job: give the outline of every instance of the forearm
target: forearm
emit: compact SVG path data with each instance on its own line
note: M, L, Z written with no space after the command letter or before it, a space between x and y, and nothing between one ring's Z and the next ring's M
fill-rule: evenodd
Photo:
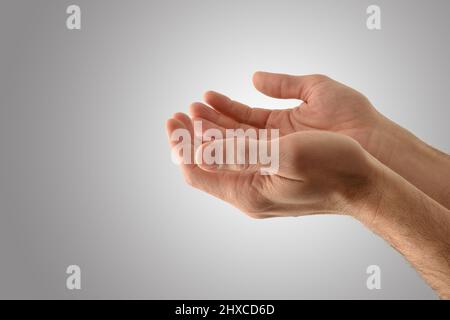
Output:
M357 217L361 222L388 242L404 256L440 296L441 298L450 299L450 211L413 186L397 174L385 167L380 166L379 174L373 186L373 194L378 195L373 197Z
M368 151L384 164L403 177L422 191L445 207L450 209L450 156L434 149L403 128L381 115L380 120L373 131L372 142L368 147Z

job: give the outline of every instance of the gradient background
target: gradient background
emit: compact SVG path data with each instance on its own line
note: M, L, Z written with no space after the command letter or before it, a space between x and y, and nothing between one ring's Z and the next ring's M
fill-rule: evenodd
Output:
M263 96L254 90L251 83L252 72L260 70L297 74L324 73L365 93L380 111L437 148L449 152L450 44L449 1L335 0L293 1L193 1L36 1L0 0L0 298L262 298L266 299L335 298L437 298L433 292L402 257L387 244L351 218L330 215L287 219L252 220L229 205L185 185L178 168L171 162L164 127L165 120L177 111L184 111L208 89L218 90L251 105L275 108L294 106L296 101L276 101ZM76 264L82 268L82 291L70 291L65 288L66 266ZM366 7L371 4L380 4L382 12L382 31L369 31L366 27ZM66 30L66 7L71 4L80 4L82 12L82 31ZM366 287L366 266L378 264L382 271L382 290L369 291Z

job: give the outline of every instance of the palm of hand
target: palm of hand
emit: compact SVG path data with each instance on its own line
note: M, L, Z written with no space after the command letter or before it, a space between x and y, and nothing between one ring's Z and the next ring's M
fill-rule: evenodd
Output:
M323 76L318 75L299 77L275 75L262 73L257 73L254 78L255 87L262 92L272 97L300 99L304 101L301 105L291 109L275 110L255 108L251 108L241 103L232 100L216 92L207 92L204 99L213 109L202 103L194 103L191 107L191 113L194 119L203 121L206 125L204 129L213 127L223 130L231 128L256 128L279 129L280 136L300 131L313 130L326 130L346 135L358 141L364 148L368 147L373 127L376 123L376 111L365 97L358 92L342 84Z

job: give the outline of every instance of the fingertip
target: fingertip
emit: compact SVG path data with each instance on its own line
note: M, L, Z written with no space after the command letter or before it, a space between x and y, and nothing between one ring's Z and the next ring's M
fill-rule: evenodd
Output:
M167 119L165 122L166 133L167 132L168 134L171 124L171 119Z
M175 112L172 117L174 118L178 116L181 116L186 115L182 112Z
M231 99L227 96L221 93L214 91L209 91L204 95L205 101L206 103L211 106L215 109L219 109L220 110L225 107L227 107L229 102Z
M185 127L183 123L179 120L174 118L171 118L166 120L166 128L169 134L175 130L180 128L184 128Z
M199 111L204 105L203 103L199 102L193 102L189 107L189 112L191 115L192 116L198 115Z
M258 71L254 72L252 77L253 81L254 81L261 76L264 72L262 71Z
M182 120L180 119L184 119L189 116L187 116L187 115L181 112L177 112L173 114L172 118L176 119L180 121Z
M206 92L205 92L203 97L205 102L208 104L213 106L213 105L217 104L217 101L221 99L221 98L225 96L221 94L220 93L215 91L210 90Z
M209 90L207 91L203 94L203 99L206 101L210 98L214 96L214 95L218 93L212 90Z
M171 129L174 125L174 120L176 119L170 118L166 120L165 125L166 123L166 128L169 129Z
M171 133L175 130L176 126L175 119L171 118L169 119L167 119L165 125L167 136L170 138Z
M263 76L268 73L261 71L256 71L253 75L252 80L254 87L258 89L260 86L262 79Z
M203 104L202 102L194 101L196 102L192 102L190 105L190 109L195 108L196 108L200 105L204 105Z
M188 115L182 112L178 112L173 115L173 118L180 121L181 122L187 127L188 124L190 123L191 119Z

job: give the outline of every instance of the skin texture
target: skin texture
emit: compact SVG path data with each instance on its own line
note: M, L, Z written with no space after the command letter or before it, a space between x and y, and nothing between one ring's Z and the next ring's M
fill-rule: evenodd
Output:
M175 146L179 141L170 138L176 129L185 129L194 138L192 120L202 120L203 129L214 128L223 131L230 128L280 128L279 149L279 170L274 175L260 175L260 164L220 165L207 165L201 161L204 148L213 144L231 142L227 140L208 142L192 152L192 164L179 164L187 183L230 203L250 216L256 218L291 216L333 212L352 216L390 243L407 259L442 298L450 298L450 213L448 209L448 189L446 185L450 179L450 161L448 156L433 149L377 112L367 99L356 91L324 76L291 76L258 72L254 77L255 88L270 96L278 98L296 98L304 101L299 107L283 110L273 110L250 108L215 92L207 92L204 99L207 104L193 103L190 108L192 118L182 113L177 113L166 123L171 145ZM394 155L392 144L398 149L410 153ZM429 174L421 178L423 170Z

